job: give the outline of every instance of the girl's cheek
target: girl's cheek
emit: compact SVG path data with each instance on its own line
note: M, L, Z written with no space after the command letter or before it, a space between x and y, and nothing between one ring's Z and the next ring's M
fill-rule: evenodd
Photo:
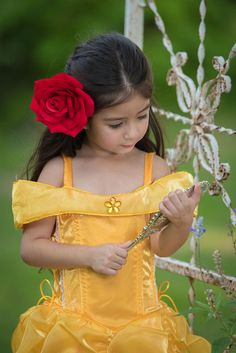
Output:
M144 130L144 135L145 135L148 129L149 125L149 119L148 119L146 120L145 120L143 128Z

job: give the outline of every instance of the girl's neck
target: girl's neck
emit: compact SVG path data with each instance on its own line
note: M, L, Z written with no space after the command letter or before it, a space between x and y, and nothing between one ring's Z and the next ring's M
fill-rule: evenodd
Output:
M110 155L99 153L95 153L84 146L78 151L77 155L73 160L73 186L83 190L98 194L104 194L108 195L113 194L117 194L130 192L143 185L144 176L144 158L145 152L139 150L135 148L129 153L121 155Z

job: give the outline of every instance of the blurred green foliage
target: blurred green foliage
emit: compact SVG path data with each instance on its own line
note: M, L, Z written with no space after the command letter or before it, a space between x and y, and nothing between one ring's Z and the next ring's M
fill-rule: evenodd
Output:
M1 153L0 180L0 210L2 243L0 249L1 280L0 303L0 351L6 353L10 352L10 337L20 314L30 306L35 304L39 296L38 285L41 279L48 276L45 272L37 275L37 269L30 268L21 261L19 254L20 233L14 229L11 211L11 186L15 178L19 177L40 133L41 129L34 121L34 115L29 109L34 80L50 76L62 71L66 60L76 44L102 32L117 31L123 33L125 0L106 0L102 1L90 0L44 0L24 1L9 0L1 3L0 20L0 101L0 149ZM173 43L175 51L187 51L189 59L183 71L192 77L196 78L199 18L198 11L200 0L157 0L157 4L166 26L167 32ZM206 58L204 63L206 79L214 78L216 73L212 67L211 61L213 56L220 55L226 58L236 39L236 0L207 0ZM235 274L232 264L235 258L231 244L231 240L227 235L228 212L219 198L203 197L199 212L204 216L207 232L202 242L202 265L212 266L211 253L216 245L224 252L224 267L226 273ZM176 102L175 89L166 85L166 74L170 66L169 56L162 44L162 38L155 26L151 10L145 9L145 32L144 51L148 57L153 69L155 81L155 97L162 108L180 113ZM236 60L233 60L229 72L233 85L230 93L222 97L221 107L216 115L216 124L235 129L236 65ZM178 277L160 270L158 274L159 281L166 278L173 281L170 292L181 310L187 307L186 292L188 285L187 279ZM235 160L235 142L233 137L216 135L220 145L221 161L230 163L234 174ZM173 146L174 138L181 124L162 120L168 146ZM203 322L196 321L196 332L212 340L218 335L217 326L211 325L207 333ZM234 175L224 184L234 201ZM187 244L176 256L187 261L190 256ZM199 295L202 296L202 284L197 284ZM202 178L210 179L208 173L202 173ZM191 164L182 167L191 171ZM178 286L173 285L178 280Z

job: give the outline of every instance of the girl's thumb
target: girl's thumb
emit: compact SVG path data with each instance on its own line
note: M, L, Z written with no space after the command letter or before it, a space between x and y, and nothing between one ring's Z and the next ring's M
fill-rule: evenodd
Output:
M123 248L128 248L129 246L132 242L131 240L130 240L126 242L119 245Z
M196 183L198 184L195 184L194 189L194 191L191 197L193 200L194 198L195 203L198 204L200 200L201 196L201 188L200 183Z

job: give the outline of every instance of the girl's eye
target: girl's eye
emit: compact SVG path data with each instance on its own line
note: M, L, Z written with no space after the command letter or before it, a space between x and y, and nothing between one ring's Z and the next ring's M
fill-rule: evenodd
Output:
M144 119L148 117L148 114L144 114L146 115L139 116L138 119L140 120Z
M108 126L114 129L119 128L122 124L122 122L119 123L110 125L108 125ZM141 120L145 119L150 115L147 114L140 116L136 119Z
M122 123L119 123L117 124L110 125L108 126L114 129L119 127L123 124Z

